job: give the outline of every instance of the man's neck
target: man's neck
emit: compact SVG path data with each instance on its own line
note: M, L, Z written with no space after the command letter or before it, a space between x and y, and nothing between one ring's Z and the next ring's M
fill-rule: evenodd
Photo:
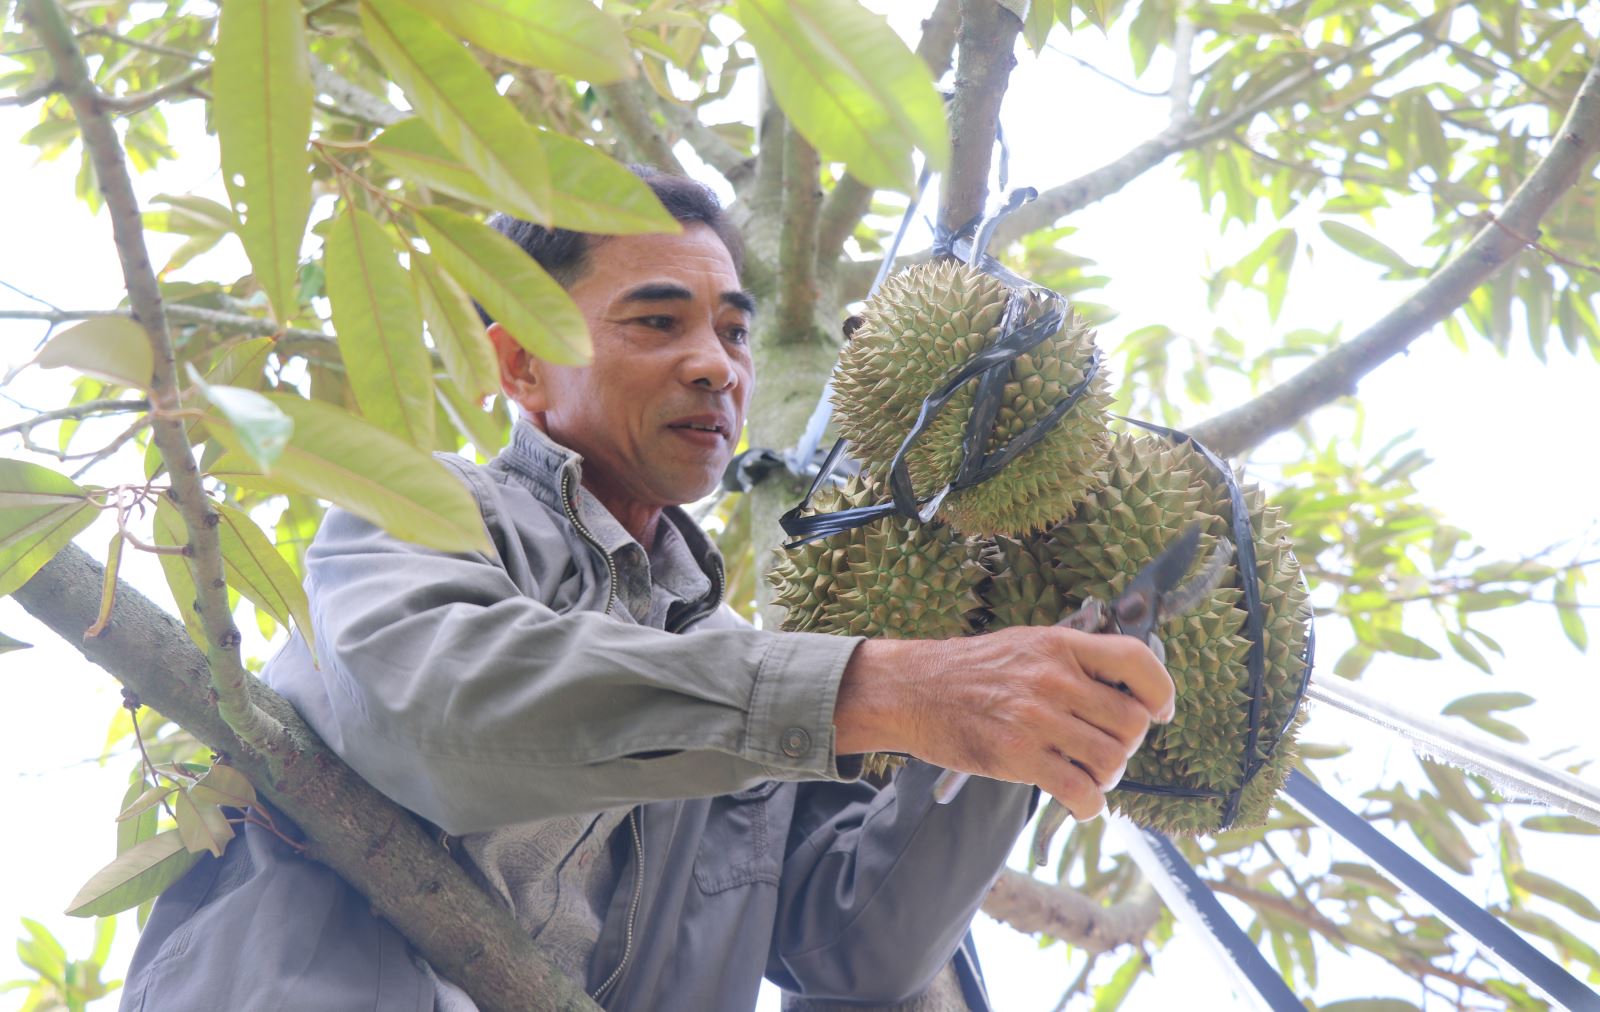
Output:
M647 552L651 550L662 516L662 507L642 504L626 497L609 494L603 483L593 483L586 474L581 482L584 489L595 497L613 517Z

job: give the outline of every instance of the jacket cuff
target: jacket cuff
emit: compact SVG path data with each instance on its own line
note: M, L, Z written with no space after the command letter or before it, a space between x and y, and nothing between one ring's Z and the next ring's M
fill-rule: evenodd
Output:
M745 732L745 748L750 757L771 768L775 779L825 778L831 780L853 780L861 776L861 756L835 756L834 709L844 669L862 638L810 633L773 633L760 663L752 693Z

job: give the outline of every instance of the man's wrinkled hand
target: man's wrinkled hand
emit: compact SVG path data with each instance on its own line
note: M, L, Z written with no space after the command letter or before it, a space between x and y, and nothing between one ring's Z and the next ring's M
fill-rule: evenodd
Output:
M842 682L836 712L839 752L902 751L947 768L1012 782L1035 784L1056 798L1080 820L1097 816L1105 807L1105 794L1122 778L1128 760L1143 743L1151 721L1169 722L1174 714L1174 683L1148 645L1128 636L1086 633L1059 627L1025 627L949 641L866 640L856 652Z

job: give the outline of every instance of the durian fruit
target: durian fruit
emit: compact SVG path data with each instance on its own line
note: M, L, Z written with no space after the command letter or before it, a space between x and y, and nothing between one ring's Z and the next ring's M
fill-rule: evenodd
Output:
M977 590L989 574L982 561L987 548L981 541L963 536L941 523L922 524L895 514L818 541L783 551L769 578L776 590L774 602L786 608L783 630L894 638L952 638L968 634L984 604ZM883 501L888 493L858 475L841 487L821 490L813 499L813 512L824 513ZM867 757L867 773L882 773L899 762L897 757L876 755Z
M1003 561L986 593L991 627L1047 624L1070 612L1089 596L1111 600L1192 521L1203 524L1196 569L1223 536L1231 537L1231 507L1220 479L1196 451L1153 436L1121 436L1111 446L1106 487L1089 494L1073 517L1037 536L998 540L996 558ZM1153 728L1145 745L1129 762L1126 781L1227 793L1240 786L1250 704L1244 607L1235 562L1221 586L1191 612L1168 619L1157 630L1178 695L1174 722ZM1301 655L1310 614L1282 522L1256 487L1246 486L1245 497L1254 529L1265 624L1265 667L1257 757L1268 760L1244 789L1234 826L1260 825L1293 761L1292 742L1278 743L1279 732L1290 718L1302 671ZM1108 805L1141 825L1180 835L1196 835L1221 829L1223 800L1148 794L1119 789L1108 795Z
M833 401L839 432L852 442L852 453L878 480L886 482L893 457L914 425L926 397L1000 335L1000 324L1010 291L999 279L952 259L939 259L907 269L888 280L861 312L862 323L852 334L835 372ZM1109 436L1106 426L1111 392L1103 369L1083 396L1046 436L987 481L950 493L937 514L957 530L973 534L1016 534L1041 529L1068 515L1085 493L1097 486ZM1057 333L1012 361L1000 406L983 452L995 452L1064 399L1083 378L1094 350L1093 336L1071 311ZM952 398L907 454L907 469L919 499L939 491L955 474L978 379L974 378ZM1045 296L1035 291L1027 296L1027 321L1044 312Z

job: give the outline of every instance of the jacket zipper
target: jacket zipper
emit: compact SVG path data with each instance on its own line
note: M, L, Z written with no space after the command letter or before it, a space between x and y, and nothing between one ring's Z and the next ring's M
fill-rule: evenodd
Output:
M634 942L636 919L642 895L645 868L641 833L638 817L638 808L629 812L629 825L634 846L636 867L634 891L626 923L625 946L621 961L606 980L591 993L590 997L597 1002L616 984L629 963Z
M562 486L562 503L568 519L583 539L602 555L605 561L609 576L608 595L603 614L609 614L617 600L619 580L615 560L579 520L573 498L571 475L570 471L563 475Z

